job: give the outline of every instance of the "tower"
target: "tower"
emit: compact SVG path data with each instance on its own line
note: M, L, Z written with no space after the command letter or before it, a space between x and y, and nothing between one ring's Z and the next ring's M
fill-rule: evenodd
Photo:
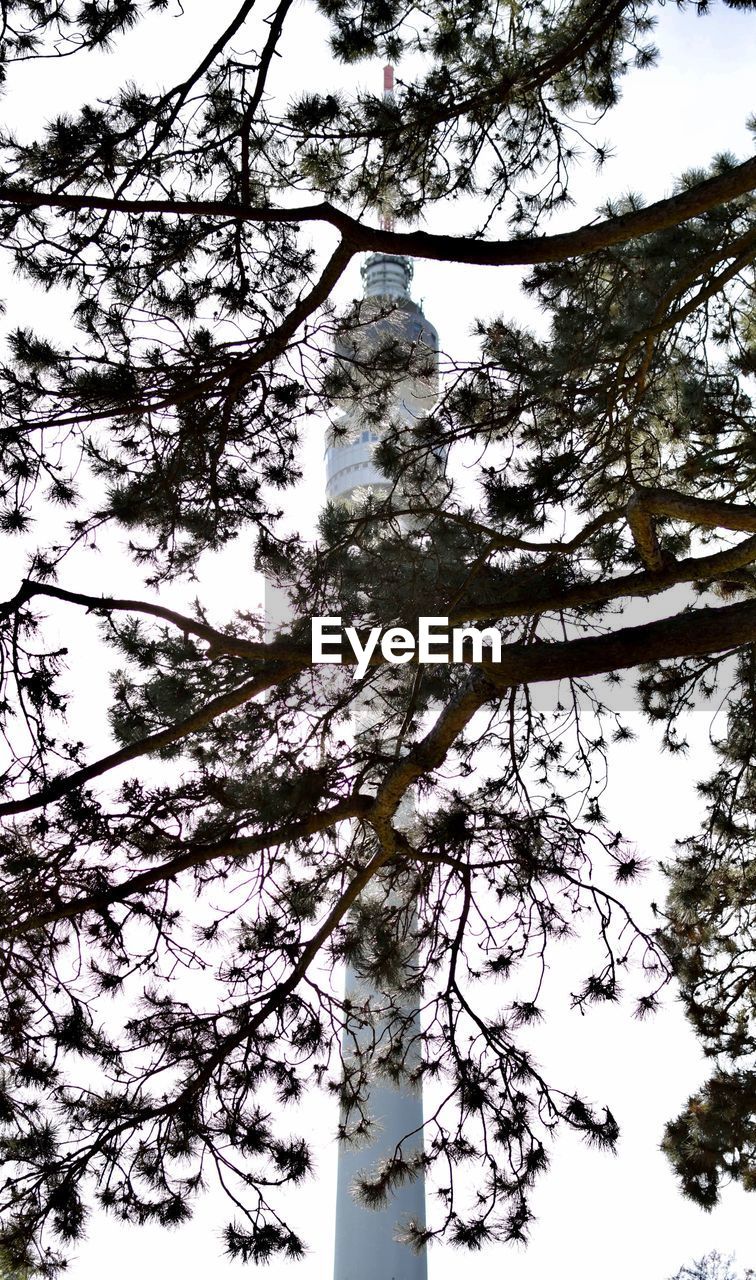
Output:
M362 266L363 298L352 318L353 326L342 333L336 344L336 359L348 375L350 386L341 400L342 416L337 434L330 430L326 444L326 496L330 501L351 502L357 490L366 488L378 496L389 490L389 484L373 459L381 431L361 404L361 394L370 399L372 366L381 350L391 343L399 359L401 371L392 378L390 411L410 426L433 408L437 397L438 375L438 334L410 293L414 266L409 258L374 252Z
M410 425L433 408L437 395L438 334L410 294L412 263L408 258L373 253L362 267L364 297L356 314L355 326L346 330L337 343L336 358L350 368L351 391L341 399L343 413L337 432L329 432L326 450L326 493L330 500L349 504L366 492L380 497L389 490L389 482L376 464L375 453L382 431L360 401L360 387L369 393L371 365L387 342L396 354L407 353L391 391L390 415ZM377 1130L368 1145L355 1148L342 1140L339 1148L336 1217L334 1280L427 1280L426 1250L417 1253L397 1238L404 1222L425 1223L425 1195L422 1171L399 1187L383 1209L364 1208L351 1191L357 1174L392 1156L400 1143L403 1157L422 1152L423 1099L420 1085L392 1084L378 1077L370 1082L369 1111ZM344 1030L342 1049L346 1064L355 1052L383 1052L392 1033L380 1011L385 998L350 966L346 975L346 995L353 1007L375 1010L372 1026ZM400 1048L410 1069L419 1064L420 1019L417 994L411 989L401 1001L402 1041ZM410 969L413 963L414 908L406 903L406 940ZM356 730L371 733L371 709L364 704L355 709ZM406 803L397 815L397 824L411 834L413 819L412 803ZM342 1128L350 1130L350 1112L347 1104L342 1109Z

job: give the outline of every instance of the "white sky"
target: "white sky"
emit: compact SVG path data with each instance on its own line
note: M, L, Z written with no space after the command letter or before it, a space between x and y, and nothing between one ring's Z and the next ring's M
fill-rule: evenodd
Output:
M725 1192L721 1205L709 1216L681 1198L658 1144L664 1124L705 1077L706 1069L678 1008L672 1002L649 1024L632 1023L626 1009L607 1008L582 1017L563 1002L532 1042L539 1057L558 1081L608 1103L624 1130L617 1157L599 1154L566 1137L556 1145L552 1166L533 1199L538 1218L527 1250L496 1247L471 1256L437 1246L430 1252L429 1280L456 1280L460 1269L519 1280L542 1280L557 1273L579 1274L582 1280L601 1280L609 1270L615 1280L664 1280L684 1262L711 1249L736 1252L742 1265L756 1266L753 1201L734 1188ZM745 120L753 109L753 57L756 16L717 8L706 20L665 8L656 37L664 55L658 69L628 76L621 105L599 132L615 144L615 156L598 180L589 172L579 182L580 205L563 216L564 226L589 221L597 204L632 188L650 201L670 192L672 174L707 163L717 150L750 151ZM209 4L187 2L191 22L162 18L130 35L118 57L28 67L0 110L21 132L32 133L42 119L76 106L81 96L105 95L125 77L156 84L178 81L235 7L229 0ZM694 781L707 773L707 717L701 711L693 716L689 757L661 757L647 729L636 743L617 748L607 808L612 825L622 829L652 861L668 855L675 839L695 827ZM222 1261L217 1231L227 1217L225 1204L205 1202L192 1223L172 1233L97 1220L71 1266L71 1280L93 1280L105 1271L113 1280L171 1270L190 1280L210 1275L241 1275L240 1267ZM439 331L443 348L461 355L470 350L470 330L475 316L499 312L516 318L531 314L516 289L517 275L509 270L417 263L414 290ZM306 1123L318 1151L318 1177L291 1198L294 1221L312 1247L305 1263L268 1267L269 1280L314 1280L331 1274L335 1167L335 1108L314 1094L306 1107ZM322 24L301 4L278 71L279 85L294 93L302 88L379 79L379 68L336 69L321 41ZM204 570L199 594L220 610L261 604L261 586L251 573L248 545L239 545ZM95 738L101 733L102 688L90 673L101 668L93 632L81 629L75 661L92 689L87 705ZM295 503L299 520L304 507L315 517L323 485L321 427L316 423L306 446L308 478ZM113 589L111 551L87 562L85 582L67 574L64 584L97 592ZM21 289L8 302L14 324L31 320L42 300ZM22 560L9 548L0 567L3 591L13 592ZM360 291L356 263L341 292L346 298ZM45 314L63 321L64 311L45 298ZM239 599L238 582L249 580L249 598ZM138 585L130 572L122 584L132 590ZM188 602L197 592L196 585L182 594Z

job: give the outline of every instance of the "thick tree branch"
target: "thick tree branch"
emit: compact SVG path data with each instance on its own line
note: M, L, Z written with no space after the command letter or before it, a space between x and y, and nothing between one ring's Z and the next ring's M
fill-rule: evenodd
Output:
M627 522L633 537L638 553L649 571L658 573L664 568L665 560L656 532L655 523L641 495L633 495L626 507Z
M756 641L756 601L711 609L704 609L600 637L590 637L556 643L506 646L500 663L485 661L442 711L432 729L389 772L374 797L358 794L310 817L254 837L236 839L209 846L192 846L166 862L140 873L110 889L60 903L5 930L1 936L13 936L122 901L190 869L221 858L242 858L276 844L290 843L356 816L370 823L384 843L397 808L410 786L440 765L476 712L511 686L570 678L584 678L656 661L721 652ZM390 857L396 843L390 840L379 865Z
M721 528L756 533L756 507L738 505L720 501L690 497L671 490L658 489L640 489L629 501L626 508L627 519L637 547L648 568L655 572L662 571L665 563L655 530L654 516L681 519L689 523L710 528Z
M389 772L378 790L370 819L379 834L386 830L408 788L426 774L438 768L459 736L478 710L492 700L494 690L476 670L444 708L432 728L420 742L414 744Z
M571 676L578 678L652 661L724 650L756 640L756 602L715 609L700 609L643 627L627 628L606 636L551 644L505 646L501 663L483 662L482 669L497 690ZM55 781L28 797L0 804L0 817L32 812L122 765L190 736L226 712L311 665L311 654L301 646L286 647L287 661L282 660L282 642L250 644L249 658L266 659L273 665L240 687L210 702L192 716ZM717 578L756 560L755 536L727 551L677 562L669 568L576 587L551 598L509 600L479 609L461 609L453 622L520 616L608 602L621 596L652 595L680 583ZM442 759L456 735L491 695L483 683L475 683L461 691L446 708L432 735L400 762L384 782L374 815L377 824L389 822L408 786ZM686 509L714 521L714 508L731 520L756 521L752 510L682 497L654 490L658 505ZM141 606L139 602L119 601L116 606L137 608L180 624L193 621L159 607ZM61 597L102 609L101 599L63 592ZM377 648L369 664L375 668L385 661Z
M639 489L636 501L650 514L681 520L706 528L725 528L730 530L756 533L756 506L749 504L738 504L712 499L702 499L665 488Z
M236 205L216 201L161 199L137 200L44 192L0 186L0 204L31 209L49 208L62 211L91 210L116 213L149 214L232 219L245 222L301 224L311 222L329 224L341 233L343 253L374 251L477 265L532 265L583 256L658 231L665 230L756 189L756 157L678 193L641 209L557 235L489 241L417 231L399 232L368 226L328 203L288 208Z
M628 627L605 636L580 638L562 642L505 646L501 663L483 662L482 669L490 683L500 690L521 684L529 684L570 678L579 679L653 662L725 652L756 641L756 600L718 608L700 609L636 627Z

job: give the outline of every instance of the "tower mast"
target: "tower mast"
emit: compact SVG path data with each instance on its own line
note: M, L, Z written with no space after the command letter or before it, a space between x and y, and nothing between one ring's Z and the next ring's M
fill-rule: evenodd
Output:
M375 1075L370 1081L368 1107L376 1132L369 1144L354 1148L347 1139L354 1120L347 1102L342 1108L338 1166L335 1238L334 1280L427 1280L426 1249L416 1252L398 1238L406 1223L425 1225L425 1190L422 1170L399 1186L383 1209L366 1208L356 1199L353 1189L358 1175L393 1157L398 1148L405 1159L423 1150L423 1102L421 1086L405 1079L397 1085ZM410 424L432 409L436 399L438 334L411 296L412 262L408 258L377 253L370 255L362 268L364 297L358 330L342 339L335 352L369 368L371 352L390 336L411 351L425 347L425 373L405 375L395 388L393 412ZM366 425L357 393L346 401L338 435L329 434L326 452L326 490L329 500L349 504L366 494L385 496L390 484L373 457L382 429ZM385 1039L393 1033L380 1013L388 997L348 966L344 992L351 1007L361 1011L363 1016L343 1032L342 1051L346 1066L356 1057L364 1059L386 1048ZM401 1046L409 1072L419 1065L420 1016L418 995L412 983L401 1001L394 992L390 999L401 1014ZM356 708L355 729L362 735L377 734L376 712L366 702ZM413 907L392 900L392 905L406 905L408 966L411 970L415 919ZM397 814L397 824L411 835L415 812L410 800ZM386 230L394 227L390 194L382 204L382 225ZM384 96L393 96L393 67L384 67ZM428 350L436 357L434 372L428 374ZM373 687L373 698L380 703L379 690ZM373 1020L363 1014L365 1010L374 1010Z

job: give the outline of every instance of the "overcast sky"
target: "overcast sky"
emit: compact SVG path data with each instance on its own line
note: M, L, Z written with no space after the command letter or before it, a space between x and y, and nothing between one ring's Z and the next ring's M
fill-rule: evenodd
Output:
M557 1144L551 1168L533 1198L537 1217L528 1249L494 1248L469 1256L437 1246L430 1253L429 1280L455 1280L461 1268L511 1280L543 1280L555 1274L579 1275L582 1279L663 1280L686 1261L715 1247L756 1268L753 1198L734 1188L725 1192L721 1206L708 1216L681 1198L658 1145L664 1125L707 1074L694 1040L673 1000L648 1024L631 1022L628 1009L606 1008L584 1016L569 1010L560 969L552 974L549 1022L532 1037L534 1050L560 1082L610 1106L623 1131L617 1156L599 1154L566 1137ZM665 8L656 37L663 53L659 68L627 77L621 105L600 129L615 145L615 155L598 179L589 171L577 186L581 203L562 217L564 225L586 222L602 200L628 190L641 191L649 201L669 193L673 174L707 163L715 152L728 149L741 157L751 149L745 121L753 109L755 15L716 9L706 20ZM136 30L116 57L91 59L88 67L68 61L28 68L5 102L5 118L30 135L44 118L77 105L70 94L104 95L126 77L154 85L177 82L234 5L186 0L187 21L161 20L164 39ZM622 830L652 862L669 855L675 838L694 830L697 803L692 784L707 772L707 716L698 711L690 726L691 751L687 758L661 757L650 730L643 728L638 742L616 749L607 809L612 825ZM178 1272L183 1277L240 1274L241 1267L223 1262L217 1233L226 1218L226 1206L211 1200L201 1206L193 1222L173 1233L97 1220L71 1266L71 1280ZM512 271L419 263L415 275L415 291L440 333L443 349L460 354L471 350L471 327L476 314L530 315ZM335 1184L334 1107L315 1095L306 1106L306 1122L318 1150L318 1177L292 1199L295 1221L312 1247L306 1262L296 1265L273 1264L266 1273L271 1279L321 1280L331 1274ZM301 3L277 75L282 93L335 82L380 84L380 67L342 70L332 65L322 40L323 24ZM249 546L238 545L204 571L200 594L211 603L222 601L230 582L249 581L249 599L233 601L240 608L261 603L263 593L250 568ZM307 508L314 523L323 488L322 427L315 423L307 445L308 477L296 500L298 517ZM87 583L65 578L65 585L96 591L114 588L108 554L87 566ZM8 305L16 324L36 313L40 298L19 287ZM76 657L81 669L96 670L94 633L82 630ZM22 559L10 552L0 567L3 589L13 591ZM93 681L88 713L96 726L102 699ZM360 291L356 264L342 288L344 298ZM63 326L65 310L45 301L46 313ZM117 561L130 590L137 582Z

